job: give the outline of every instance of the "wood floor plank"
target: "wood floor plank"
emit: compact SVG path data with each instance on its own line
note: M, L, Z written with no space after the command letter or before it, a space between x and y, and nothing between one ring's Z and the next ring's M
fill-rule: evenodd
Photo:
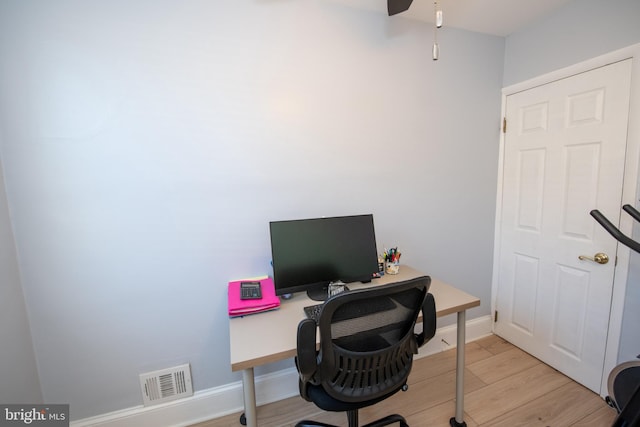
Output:
M568 427L573 425L585 416L585 414L589 414L601 407L602 399L594 393L571 380L570 382L497 418L491 420L485 425L493 427L528 426L535 427L545 427L549 426L560 427Z
M473 363L468 364L468 369L481 379L484 383L491 384L542 363L538 359L519 349L514 347L506 351L501 352L490 358Z
M224 416L210 420L205 421L197 423L198 424L193 424L188 427L214 427L231 426L240 425L238 421L241 413L235 413L233 414Z
M570 381L569 379L546 365L538 364L528 369L489 385L479 390L468 393L465 398L465 410L478 424L482 424L499 416L556 389Z
M514 346L502 338L496 335L490 335L474 341L474 342L481 346L494 355L512 349Z
M314 418L323 414L325 412L317 408L313 403L305 401L301 396L296 396L287 399L278 401L270 404L258 407L257 414L260 421L260 426L269 427L281 427L295 424L299 420L307 418Z
M414 366L410 375L409 384L440 375L447 372L454 372L456 368L456 350L453 349L434 354L429 356L414 360ZM468 343L465 347L465 358L467 365L473 363L490 358L494 355L476 343Z
M617 416L616 411L612 408L608 406L604 406L600 405L598 409L591 413L585 416L577 422L571 425L574 427L596 427L611 426L615 420Z
M412 427L432 427L449 426L449 420L455 415L455 402L451 400L430 408L422 410L418 412L405 417L408 424ZM464 419L468 427L479 427L469 416L465 416Z

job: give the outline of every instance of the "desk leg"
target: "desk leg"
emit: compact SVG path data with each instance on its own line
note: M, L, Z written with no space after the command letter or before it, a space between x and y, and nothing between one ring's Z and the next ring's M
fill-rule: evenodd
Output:
M244 414L246 421L246 426L251 427L257 427L257 421L256 400L255 393L254 368L248 368L243 370L242 378L243 386L244 408Z
M457 364L456 369L456 392L455 417L450 419L450 423L451 427L466 427L466 423L463 421L464 411L464 381L465 359L466 311L461 311L457 313L457 337L456 360Z

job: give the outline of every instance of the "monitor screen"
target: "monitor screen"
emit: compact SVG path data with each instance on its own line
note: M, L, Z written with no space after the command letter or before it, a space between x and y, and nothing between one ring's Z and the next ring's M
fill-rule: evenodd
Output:
M363 215L270 222L271 245L274 279L276 294L281 295L305 291L314 299L326 299L326 288L330 282L340 280L346 283L358 281L369 282L378 270L378 260L373 219L372 214Z

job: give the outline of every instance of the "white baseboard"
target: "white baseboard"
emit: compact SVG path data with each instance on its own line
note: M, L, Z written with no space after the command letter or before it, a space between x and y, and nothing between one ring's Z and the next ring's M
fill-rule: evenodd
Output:
M222 386L195 392L193 396L171 402L147 407L139 406L71 422L70 427L147 427L168 426L183 427L207 420L242 411L243 407L242 381ZM256 402L261 405L284 399L298 394L298 375L294 367L256 377ZM420 350L419 358L456 347L456 324L437 329L435 337ZM466 321L466 341L470 342L491 334L492 330L491 317L488 315Z
M419 358L455 348L457 344L457 328L455 324L438 328L434 337L425 345L421 348L416 358ZM466 338L465 342L471 342L492 334L492 322L490 314L482 317L475 318L467 321L465 334Z

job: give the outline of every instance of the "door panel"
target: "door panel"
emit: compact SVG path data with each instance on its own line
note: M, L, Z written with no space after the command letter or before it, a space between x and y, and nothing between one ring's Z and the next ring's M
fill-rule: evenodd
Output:
M565 179L563 191L562 232L564 238L575 238L587 241L592 241L593 219L585 214L591 211L597 202L597 186L599 178L600 162L600 143L587 143L573 146L565 147L563 155L565 162L563 169Z
M598 209L610 218L618 218L621 204L630 90L631 60L626 60L508 96L506 102L507 132L504 139L504 161L496 305L499 315L494 330L498 334L598 393L602 376L617 244L588 214L593 209ZM581 255L593 256L597 252L607 253L612 260L607 265L577 258Z
M583 346L585 329L584 325L586 314L585 308L588 303L589 273L567 266L558 266L557 275L557 283L555 289L555 304L554 318L552 324L552 334L551 345L568 355L574 357L576 361L580 361ZM576 310L565 310L566 306L575 306Z
M535 304L537 293L537 289L539 265L539 259L521 254L514 254L515 258L515 274L514 281L520 285L513 289L512 313L511 316L513 325L521 328L522 332L532 335L534 331L535 311Z
M518 204L518 226L522 231L527 230L533 232L540 232L541 227L543 191L544 188L545 150L539 149L523 151L519 153L519 168L518 172L519 186L518 193L519 197Z

